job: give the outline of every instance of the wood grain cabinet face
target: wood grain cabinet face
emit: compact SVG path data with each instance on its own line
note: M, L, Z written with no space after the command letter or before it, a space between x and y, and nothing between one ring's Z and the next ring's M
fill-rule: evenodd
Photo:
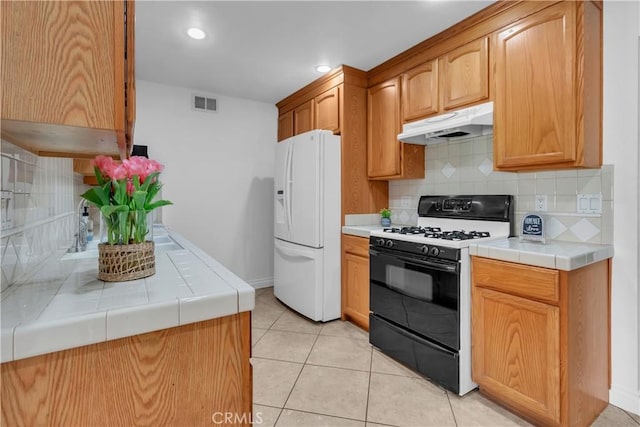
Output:
M400 154L401 142L396 138L400 130L400 78L395 78L371 87L368 91L368 148L368 173L371 178L401 175Z
M133 124L126 121L135 119L135 85L133 79L133 41L125 40L133 36L133 2L126 2L130 15L130 22L125 34L125 1L70 1L66 2L2 2L2 107L3 135L35 151L56 151L56 133L65 139L65 149L69 143L68 139L78 138L70 147L80 153L93 149L86 146L105 138L103 133L108 130L124 149L127 130L133 132ZM47 133L51 141L49 147L38 134ZM125 45L129 42L129 63L125 60ZM82 129L94 129L104 132L93 135ZM50 126L66 126L63 132ZM125 81L128 77L129 81L125 91Z
M329 130L336 134L340 133L339 109L340 101L340 87L338 86L323 93L315 98L315 128L318 129Z
M343 235L342 272L342 316L343 320L350 320L367 331L369 327L369 255L368 250L369 244L367 238Z
M298 107L294 109L294 118L293 122L294 126L294 136L311 130L315 128L314 121L314 111L315 103L313 99L311 99Z
M496 168L515 170L576 167L599 167L601 163L601 93L602 89L601 72L602 65L601 48L601 10L591 2L561 2L536 13L498 32L495 50L494 160Z
M484 37L453 50L439 58L440 74L439 78L440 84L440 92L442 97L441 110L449 110L459 108L463 106L489 99L489 81L488 72L489 68L488 53L488 37Z
M433 60L412 69L402 75L402 88L403 122L407 122L419 119L438 112L439 95L438 90L438 85L437 60Z
M287 112L280 115L278 119L278 142L282 141L294 135L294 111L292 110Z
M609 371L610 264L606 260L571 271L563 271L489 259L473 256L472 261L472 378L480 387L480 391L537 425L564 426L589 426L608 403Z

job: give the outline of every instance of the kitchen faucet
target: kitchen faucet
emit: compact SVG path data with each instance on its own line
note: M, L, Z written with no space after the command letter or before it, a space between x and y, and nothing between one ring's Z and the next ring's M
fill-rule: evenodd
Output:
M82 199L79 203L77 208L78 220L78 226L77 231L74 235L75 239L75 244L69 250L69 252L82 252L86 250L87 242L87 223L82 221L82 217L83 209L88 206L86 199Z

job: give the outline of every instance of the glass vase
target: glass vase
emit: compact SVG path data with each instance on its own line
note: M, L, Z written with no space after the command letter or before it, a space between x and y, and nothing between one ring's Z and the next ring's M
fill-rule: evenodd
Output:
M153 211L136 210L138 211L115 212L110 215L101 215L100 228L100 242L116 245L138 244L147 241L153 241Z

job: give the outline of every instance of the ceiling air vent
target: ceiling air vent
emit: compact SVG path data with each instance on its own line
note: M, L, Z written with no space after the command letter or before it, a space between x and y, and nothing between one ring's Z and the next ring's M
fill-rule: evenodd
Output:
M192 108L198 111L217 112L217 99L213 98L205 97L206 96L193 95L192 100Z

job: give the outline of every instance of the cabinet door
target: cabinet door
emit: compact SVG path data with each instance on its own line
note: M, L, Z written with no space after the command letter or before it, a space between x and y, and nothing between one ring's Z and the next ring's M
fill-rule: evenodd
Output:
M368 91L368 132L367 136L368 144L368 177L390 177L401 174L401 142L396 138L401 128L400 121L400 78L395 78L371 87Z
M2 119L99 129L125 131L124 91L124 4L120 1L113 2L107 1L34 2L2 1Z
M348 253L344 253L343 258L343 285L345 289L343 293L345 300L343 305L343 309L345 316L360 326L368 330L369 322L369 261L368 257L363 257Z
M484 100L489 99L488 62L488 38L484 37L460 47L442 56L439 61L441 69L440 76L440 85L442 96L442 109L447 110Z
M125 85L126 89L125 96L126 126L126 144L125 151L130 154L134 144L134 132L136 113L136 100L135 77L135 59L134 55L135 39L135 2L132 0L126 0L126 7L126 78Z
M509 405L526 412L534 414L537 419L547 420L545 424L558 424L560 416L560 351L559 308L557 307L480 287L474 285L472 296L472 347L473 351L472 376L482 389Z
M294 134L297 135L314 129L314 107L315 103L313 99L312 99L298 107L294 109L294 118L293 122L294 126Z
M339 87L335 87L323 93L315 98L315 128L318 129L329 130L337 134L340 133L339 110L339 95L340 91Z
M407 122L419 119L438 112L438 87L437 60L433 60L412 69L402 75L402 93L403 121Z
M279 142L290 137L294 135L294 111L292 110L287 112L280 115L278 119L278 140Z
M575 75L574 70L576 42L575 20L571 2L561 2L526 18L498 33L496 50L494 125L494 159L496 166L504 168L543 165L575 161L577 156L576 145L576 93L574 89Z

